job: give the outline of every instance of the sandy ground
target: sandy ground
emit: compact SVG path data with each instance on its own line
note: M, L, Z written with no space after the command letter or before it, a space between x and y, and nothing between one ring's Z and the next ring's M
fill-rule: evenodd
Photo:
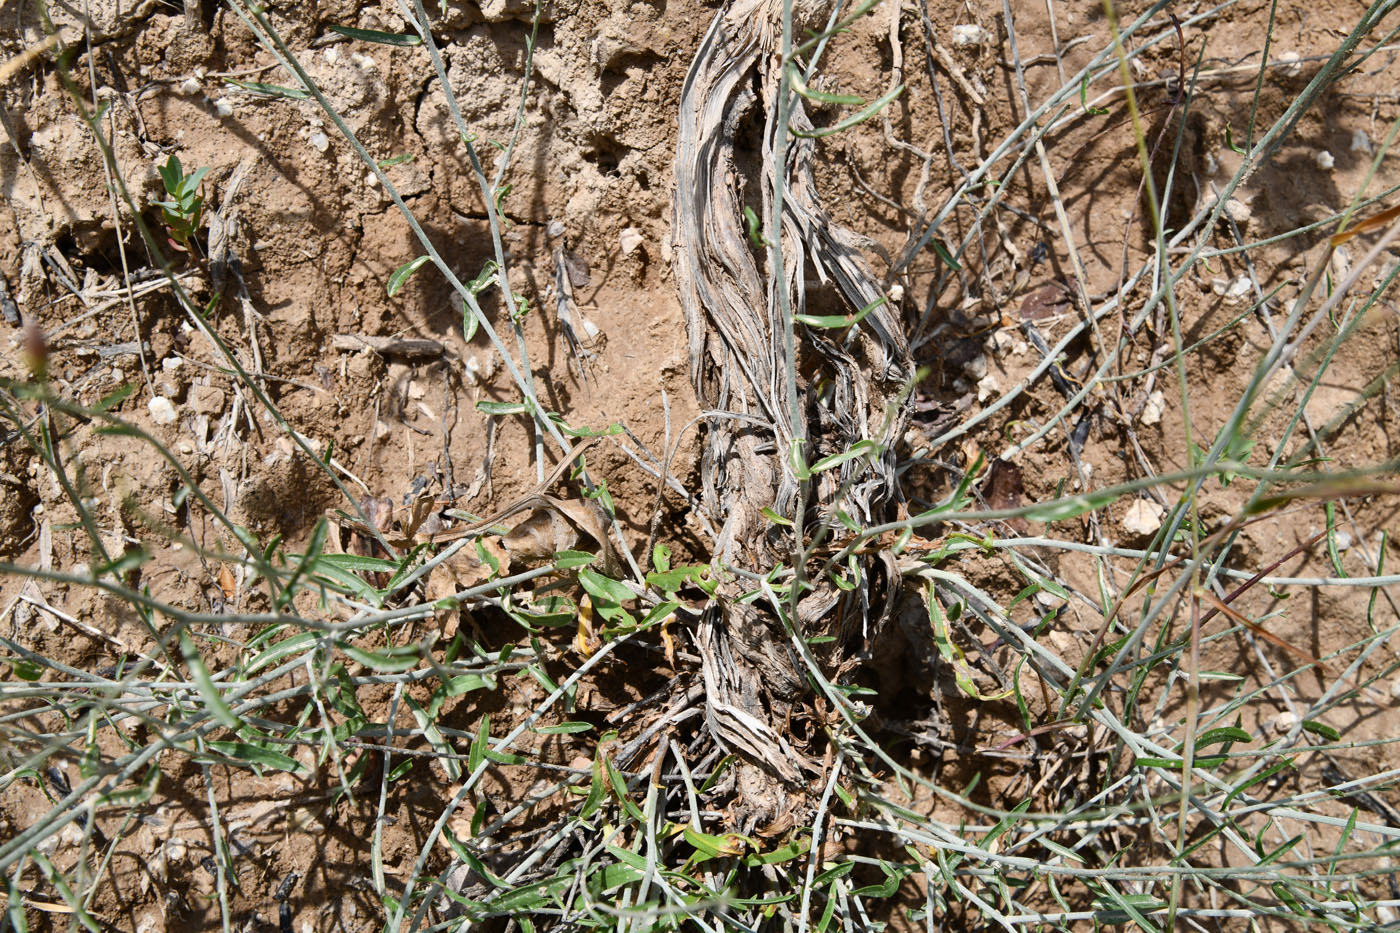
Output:
M95 4L91 50L76 57L73 92L98 103L130 196L153 222L166 158L208 171L203 188L238 268L216 283L204 240L193 256L166 249L183 286L201 307L223 291L208 319L286 419L317 451L332 449L347 487L401 504L425 486L482 515L532 488L539 476L525 419L483 413L476 404L517 398L497 352L482 334L463 340L461 304L430 267L389 297L385 281L422 250L400 211L314 102L257 95L246 82L292 83L225 7ZM641 468L675 448L671 471L685 489L697 489L695 406L669 244L676 105L690 57L715 10L713 3L584 1L572 13L546 2L524 115L500 207L515 291L532 305L522 331L543 404L577 427L627 426L592 449L589 466L606 479L632 547L640 551L654 522L678 555L705 560L709 549L684 497ZM173 450L209 496L258 537L299 541L343 496L263 414L173 300L123 206L108 197L102 158L48 59L13 74L2 88L8 140L0 140L0 269L15 307L44 333L53 385L85 405L127 384L136 390L115 409ZM828 54L829 91L878 97L901 62L908 86L882 118L824 142L819 180L838 220L869 237L878 272L960 178L1025 117L1025 100L1042 101L1107 41L1100 5L1080 0L1054 6L1063 64L1057 66L1045 4L1012 2L1024 87L1017 78L1001 11L933 0L926 15L947 59L937 64L946 126L922 59L921 3L905 3L892 44L889 1L864 18ZM942 267L927 248L895 278L911 329L932 306L916 356L930 372L917 391L925 413L906 438L911 451L1014 388L1041 359L1023 320L1053 346L1081 312L1056 285L1074 272L1037 156L1009 180L1008 204L954 277L930 297ZM482 198L425 54L338 37L330 25L401 31L395 5L328 2L273 16L280 33L374 157L394 161L385 172L457 276L474 280L493 254ZM382 922L365 861L374 795L335 800L336 776L313 766L310 778L210 768L215 796L240 848L234 910L242 929L266 929L278 912L272 892L294 871L294 930L373 930ZM1236 6L1142 57L1140 100L1163 175L1180 147L1168 223L1184 221L1239 162L1224 140L1246 133L1267 4ZM105 540L117 554L138 539L157 551L139 578L158 598L199 611L263 611L266 599L198 552L235 544L205 510L177 500L178 477L146 444L75 423L64 442ZM1395 112L1390 59L1378 56L1302 116L1296 137L1242 187L1229 214L1250 241L1289 231L1338 211L1359 186ZM116 929L201 930L216 923L203 773L172 754L157 795L130 826L115 809L98 824L118 844L93 908ZM1183 340L1211 339L1186 364L1191 432L1205 446L1216 435L1323 238L1318 232L1220 259L1179 294ZM1084 416L1016 456L1020 476L1003 492L1028 502L1190 467L1176 373L1169 367L1112 383ZM1090 300L1110 294L1148 252L1136 152L1121 95L1045 140ZM451 5L434 27L464 118L481 142L511 139L533 10L517 0ZM1394 306L1382 303L1362 338L1348 343L1304 408L1336 470L1395 457L1395 403L1388 391L1362 393L1398 353ZM39 583L42 598L74 622L15 601L24 580L3 579L4 630L33 650L78 668L99 669L153 642L131 611L88 590ZM11 434L0 451L0 552L7 561L68 572L93 560L72 508L28 444ZM1236 605L1307 656L1327 656L1367 634L1368 591L1331 589L1285 604L1261 589ZM1045 378L905 476L912 501L937 501L952 485L947 467L1002 452L1059 409L1065 397ZM1270 70L1256 122L1268 126L1307 82L1354 6L1281 4ZM441 769L421 763L391 790L382 849L388 874L408 872L449 788ZM947 720L946 740L986 748L1018 732L1015 706L917 694L915 676L889 671L888 712L908 703ZM1323 525L1318 507L1273 515L1244 531L1230 565L1252 572L1281 559ZM1046 768L1023 757L945 760L930 752L910 759L950 787L981 771L987 803L1036 783ZM644 696L679 672L655 649L603 670L587 691L598 714ZM1140 545L1152 495L1052 529L1074 540ZM1366 576L1397 499L1353 501L1341 568ZM534 682L510 679L488 699L462 698L444 720L469 732L484 712L505 723L542 696ZM1275 643L1236 636L1208 643L1202 663L1222 670L1298 661ZM1385 736L1394 701L1387 693L1333 712L1350 740ZM0 839L23 828L48 805L32 779L0 792ZM551 296L561 261L585 321L582 365L571 356ZM0 3L0 47L9 58L40 38L31 4ZM1170 323L1160 319L1142 331L1118 369L1127 375L1166 360ZM1008 601L1025 583L1003 559L965 560L967 578ZM1078 662L1102 619L1080 607L1046 636ZM1252 461L1263 464L1302 391L1284 380ZM1215 484L1204 497L1202 524L1215 528L1239 508L1248 490ZM1100 590L1088 558L1046 553L1059 577L1085 594ZM3 376L24 377L24 328L0 323ZM1201 55L1202 79L1184 123L1169 83ZM1277 567L1278 575L1331 575L1326 554L1314 548ZM1068 346L1065 373L1077 381L1099 364L1090 338ZM1368 774L1399 764L1389 746L1352 752L1347 766ZM1215 337L1254 300L1250 276L1279 302ZM592 748L557 737L539 751L567 764ZM956 210L940 231L945 244L968 237L970 211ZM428 341L424 351L362 347L357 338ZM1261 701L1244 728L1268 725L1286 709ZM502 768L487 795L528 791ZM388 691L361 698L370 718L385 718ZM1298 681L1301 697L1326 689L1328 672ZM67 836L51 852L60 867L79 857ZM499 645L519 635L487 619L482 630ZM512 342L500 299L484 305ZM558 669L568 670L567 632L558 639ZM31 929L64 922L34 910ZM1367 248L1356 240L1335 271Z

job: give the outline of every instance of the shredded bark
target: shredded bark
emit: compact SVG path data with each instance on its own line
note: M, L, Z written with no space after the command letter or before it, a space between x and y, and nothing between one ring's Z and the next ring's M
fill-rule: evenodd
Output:
M702 407L736 415L711 421L703 452L701 508L721 527L714 558L719 564L763 573L792 560L805 545L761 513L765 507L790 518L802 506L807 530L831 521L837 508L863 526L887 519L898 496L892 447L908 423L911 352L896 310L886 301L849 328L819 329L797 324L797 360L787 359L779 288L785 289L793 314L804 314L811 281L831 286L851 313L879 300L883 292L860 252L856 236L833 222L821 205L813 174L816 140L791 135L783 168L782 270L777 276L768 267L768 250L750 240L743 215L746 203L762 217L772 216L779 132L777 116L781 74L781 3L776 0L732 0L717 15L698 51L682 90L674 208L675 270L688 330L692 382ZM804 706L810 689L790 637L768 609L734 601L749 586L741 581L722 589L697 636L706 686L706 722L712 737L772 778L740 789L753 817L780 813L788 793L819 767L783 740L784 724ZM796 621L802 635L835 634L821 659L829 677L845 674L892 610L899 577L867 557L854 590L843 591L823 580L799 601ZM881 456L851 460L810 480L805 494L787 455L800 429L805 435L804 455L810 463L869 439L881 445ZM744 161L734 142L747 120L762 120L762 159ZM800 413L789 411L784 387L788 366L797 368ZM799 96L794 98L789 121L799 131L812 128ZM822 10L806 9L813 23Z

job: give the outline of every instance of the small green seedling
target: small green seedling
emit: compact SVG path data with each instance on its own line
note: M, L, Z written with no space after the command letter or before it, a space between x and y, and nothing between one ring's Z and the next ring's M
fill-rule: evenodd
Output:
M198 193L202 180L208 171L207 167L196 170L193 174L186 176L178 157L172 154L164 166L156 166L170 200L154 203L161 208L172 246L185 252L192 252L195 237L203 218L204 198Z

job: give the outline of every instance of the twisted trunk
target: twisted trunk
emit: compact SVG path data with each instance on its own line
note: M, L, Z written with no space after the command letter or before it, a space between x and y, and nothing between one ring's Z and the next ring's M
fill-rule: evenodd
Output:
M805 503L804 525L831 520L838 508L862 526L887 519L897 495L892 447L907 425L911 353L895 309L883 302L854 327L824 330L797 325L796 360L787 358L779 289L785 289L793 314L805 313L809 278L833 287L850 312L878 301L883 293L857 248L856 237L832 222L821 206L813 177L814 139L791 136L783 166L782 271L768 269L768 251L752 245L742 216L747 193L757 190L764 218L772 215L779 146L778 99L781 76L781 3L776 0L732 0L718 13L695 57L681 96L674 210L675 271L688 329L692 381L701 407L724 413L711 419L703 453L701 505L720 528L714 559L721 565L764 573L802 553L803 543L761 514L766 507L788 517ZM773 817L818 766L782 738L810 691L801 661L779 619L765 607L735 600L747 587L740 581L723 588L704 620L697 641L703 664L708 728L715 739L759 770L741 774L741 790L756 821ZM843 590L822 579L799 602L794 623L802 635L834 634L821 659L829 676L848 670L892 605L897 575L861 565L855 589ZM881 445L878 457L854 459L812 478L804 492L787 455L801 430L807 462L844 451L863 439ZM761 159L745 158L736 150L735 139L751 119L762 119ZM784 389L789 366L796 369L800 411L790 411ZM789 116L793 129L811 129L800 97L795 97Z

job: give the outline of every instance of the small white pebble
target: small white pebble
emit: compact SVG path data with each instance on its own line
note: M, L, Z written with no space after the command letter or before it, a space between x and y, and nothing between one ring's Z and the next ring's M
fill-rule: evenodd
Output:
M1336 546L1339 551L1344 551L1350 549L1353 544L1353 540L1351 534L1345 531L1338 531L1335 535L1335 540Z
M330 46L325 49L324 56L326 61L333 65L339 61L340 53L336 47Z
M155 396L148 403L148 410L153 421L159 425L167 425L173 423L177 417L174 407L169 399L163 396Z
M980 380L987 375L988 369L988 362L985 354L979 353L964 364L963 369L966 375L971 379L976 380Z
M184 96L192 96L198 93L201 89L201 82L196 78L192 77L187 79L178 86L178 92Z
M1226 202L1225 208L1226 212L1234 222L1241 226L1247 225L1252 217L1252 210L1250 206L1239 200L1234 198L1229 198Z
M1364 129L1356 129L1353 134L1350 146L1351 152L1359 152L1367 154L1372 154L1372 147L1370 137Z
M318 130L310 134L308 138L308 143L315 149L320 152L326 152L329 146L329 140L325 133Z
M1314 159L1319 168L1325 171L1329 171L1333 169L1335 165L1335 160L1330 151L1324 150L1320 150L1315 153Z
M366 173L364 181L366 187L373 189L378 187L379 183L378 177L372 170Z
M359 53L354 53L351 57L351 61L355 66L364 71L374 71L377 67L375 60L370 56Z
M631 255L644 241L642 234L634 227L627 227L622 230L619 235L619 241L621 249L624 255Z
M232 115L234 108L232 102L226 97L222 97L214 102L214 108L216 115L222 118L227 117Z
M1228 302L1237 302L1243 299L1251 290L1251 283L1249 277L1242 274L1231 283L1224 296Z
M1140 423L1144 425L1155 425L1160 423L1165 410L1165 400L1164 393L1160 390L1155 390L1148 396L1139 419Z
M1299 721L1299 717L1293 712L1285 711L1278 714L1272 721L1271 726L1274 732L1281 735L1288 733L1298 725Z
M896 283L890 287L888 294L889 301L894 304L901 302L904 296L905 290L903 285Z
M1278 61L1281 65L1280 69L1283 75L1290 77L1295 76L1301 72L1300 55L1297 51L1284 51L1278 57Z
M978 401L982 403L999 392L999 385L996 379L993 375L988 374L980 379L976 384Z
M1394 699L1400 700L1400 677L1398 677L1392 681L1391 690L1391 694Z
M1149 535L1157 531L1161 526L1163 511L1161 507L1155 503L1145 499L1138 499L1130 504L1121 522L1123 529L1133 535Z
M556 219L551 220L547 228L547 236L550 238L555 238L566 232L566 227L563 222Z
M952 27L952 41L954 46L978 46L988 43L992 38L989 32L977 24L959 24Z

